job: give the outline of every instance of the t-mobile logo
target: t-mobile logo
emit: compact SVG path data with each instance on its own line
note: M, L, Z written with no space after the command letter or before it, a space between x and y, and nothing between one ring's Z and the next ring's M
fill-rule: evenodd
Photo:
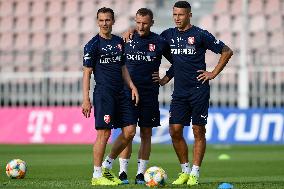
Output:
M27 128L28 133L32 133L33 134L30 140L33 143L43 143L44 141L43 133L44 134L46 134L51 132L51 127L53 120L53 113L50 111L42 111L38 110L40 111L34 111L30 112L29 117L29 122Z

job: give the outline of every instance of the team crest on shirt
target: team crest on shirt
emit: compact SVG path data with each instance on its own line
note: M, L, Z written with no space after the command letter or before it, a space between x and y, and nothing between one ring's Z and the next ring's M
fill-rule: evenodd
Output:
M120 44L118 44L117 47L121 52L122 50L122 45Z
M188 37L188 42L191 46L192 45L195 43L195 38L193 37Z
M149 51L153 52L154 50L155 52L155 44L149 44Z
M104 115L104 119L105 123L109 124L111 119L110 116L111 115Z

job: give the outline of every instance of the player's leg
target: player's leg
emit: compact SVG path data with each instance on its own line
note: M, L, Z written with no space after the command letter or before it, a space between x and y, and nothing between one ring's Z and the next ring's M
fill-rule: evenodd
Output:
M207 120L209 104L209 88L205 86L201 87L193 94L199 97L194 99L199 99L196 101L193 100L192 105L192 126L194 138L193 153L193 164L189 179L187 183L189 185L196 185L200 183L198 181L199 177L199 173L203 158L205 153L206 147L206 136L205 138L206 130L205 125L207 124Z
M190 121L190 109L186 99L173 99L171 103L170 112L170 123L169 132L171 136L173 146L177 156L179 160L182 171L179 175L179 177L171 184L177 184L175 185L184 184L188 181L190 170L190 166L188 158L188 147L185 138L183 137L183 133L184 125L189 125Z
M116 107L114 127L121 128L121 132L120 134L114 142L112 146L110 154L108 155L103 163L103 174L109 178L110 180L114 181L119 184L123 184L121 180L116 177L111 171L113 162L118 156L127 146L130 142L131 143L136 132L136 123L133 111L132 110L131 101L125 95L124 91L121 91L116 97Z
M139 114L139 120L138 124L140 127L140 134L141 142L138 155L138 167L136 176L135 181L136 184L144 184L145 182L144 178L144 174L147 168L147 165L149 161L151 150L151 144L152 128L155 127L160 126L160 112L159 107L158 94L154 93L152 94L148 94L145 96L141 96L140 99L141 102L139 111L138 116Z
M136 184L144 184L145 182L144 178L144 174L147 168L147 166L149 159L151 151L151 141L152 131L152 127L140 127L140 132L141 142L138 154L138 167L136 176L135 181Z
M111 119L113 114L112 107L110 104L112 103L111 96L101 94L100 92L94 94L94 114L96 119L95 120L95 125L97 132L97 134L95 142L93 147L94 169L92 181L92 185L117 185L117 183L115 183L103 176L102 167L102 162L107 142L111 134L111 132L109 124L111 124Z
M103 178L102 169L102 162L105 151L106 145L111 133L111 130L109 129L105 129L107 130L97 130L97 135L96 140L93 147L93 153L94 169L92 181L92 185L117 185L117 184L111 181L104 177Z
M131 141L124 150L120 153L119 158L120 169L119 174L119 178L123 183L124 184L129 184L128 177L127 179L128 166L132 151L132 141Z
M103 172L104 176L105 176L111 180L119 184L123 184L121 180L116 177L111 171L113 163L113 162L118 156L126 147L132 140L135 135L136 130L136 126L134 125L130 125L122 128L122 132L120 134L114 142L112 146L110 154L108 155L103 163L102 168L103 166Z

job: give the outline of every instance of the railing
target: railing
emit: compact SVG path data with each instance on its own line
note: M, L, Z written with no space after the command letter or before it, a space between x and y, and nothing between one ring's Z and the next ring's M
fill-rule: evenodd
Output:
M77 106L81 104L82 96L82 72L54 72L6 73L0 73L0 100L1 106L73 106ZM248 68L249 76L249 82L250 90L248 96L250 107L284 107L284 67L279 66L269 67L252 66ZM221 106L238 107L239 88L243 86L238 84L238 71L237 67L228 67L217 77L211 82L211 106L219 107ZM161 106L166 106L170 104L174 81L172 81L164 87L160 87L160 93L159 98ZM91 87L90 96L92 97L93 87ZM165 73L165 67L160 71ZM92 86L94 86L93 81Z

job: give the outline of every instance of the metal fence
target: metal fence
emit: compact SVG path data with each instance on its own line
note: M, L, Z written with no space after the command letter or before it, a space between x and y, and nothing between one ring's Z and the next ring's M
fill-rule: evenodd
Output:
M50 72L10 73L2 73L0 75L0 100L1 106L77 106L81 104L82 96L82 72ZM284 107L284 66L267 66L263 67L257 66L251 66L248 68L249 76L249 93L247 97L248 98L250 107ZM224 71L217 77L211 81L211 106L219 107L223 106L230 107L238 107L239 89L242 85L238 83L238 66L231 66L223 70ZM174 81L172 81L164 87L160 87L160 93L159 97L161 106L166 106L170 104ZM91 87L90 95L92 98L92 93L93 87ZM165 73L165 67L160 71ZM94 86L93 81L91 86Z

